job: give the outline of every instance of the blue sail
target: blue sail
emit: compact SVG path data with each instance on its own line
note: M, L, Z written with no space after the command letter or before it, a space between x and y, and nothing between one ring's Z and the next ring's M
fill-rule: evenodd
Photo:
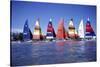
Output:
M32 38L32 34L30 28L29 30L28 21L27 19L24 25L23 32L23 40L26 41L33 39Z

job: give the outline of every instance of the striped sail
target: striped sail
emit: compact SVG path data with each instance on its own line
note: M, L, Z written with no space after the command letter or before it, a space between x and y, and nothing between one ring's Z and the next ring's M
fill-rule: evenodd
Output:
M96 36L92 27L90 23L89 17L86 24L86 25L85 38L92 38Z
M54 29L52 25L52 20L51 18L48 24L47 30L46 39L54 39L56 36Z
M34 31L33 35L33 39L36 40L41 40L42 38L42 34L39 22L39 18L38 20L36 20Z
M73 23L73 19L71 19L69 23L68 32L69 39L70 38L75 38L75 28Z

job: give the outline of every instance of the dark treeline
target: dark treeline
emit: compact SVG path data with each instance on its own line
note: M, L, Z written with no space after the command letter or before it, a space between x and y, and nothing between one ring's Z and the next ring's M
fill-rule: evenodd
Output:
M23 33L11 33L10 36L11 37L10 40L13 41L23 41Z

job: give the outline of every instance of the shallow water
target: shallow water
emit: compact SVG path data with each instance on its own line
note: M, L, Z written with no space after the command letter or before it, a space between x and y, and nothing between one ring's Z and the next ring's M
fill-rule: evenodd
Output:
M28 43L24 42L20 43L15 42L17 43L11 43L11 66L18 66L33 65L48 64L66 63L82 62L87 62L96 61L96 41L71 41L67 40L69 41L53 42L46 42L32 43Z

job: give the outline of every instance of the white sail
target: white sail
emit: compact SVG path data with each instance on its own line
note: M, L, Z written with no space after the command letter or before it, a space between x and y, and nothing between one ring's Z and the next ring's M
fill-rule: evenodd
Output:
M84 38L84 30L83 21L82 19L79 25L78 32L78 34L80 38Z

